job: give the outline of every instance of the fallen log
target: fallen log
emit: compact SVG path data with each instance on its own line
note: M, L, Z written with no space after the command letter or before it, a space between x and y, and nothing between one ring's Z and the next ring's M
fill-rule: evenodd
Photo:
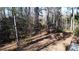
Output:
M47 35L46 35L33 39L25 42L24 44L20 45L20 48L26 47L37 42L41 41L46 38L49 37L51 37L51 34Z
M43 33L37 35L30 38L24 39L27 41L32 40L38 38L47 34L47 32L43 32Z
M11 43L13 44L9 44L1 48L0 47L0 51L12 51L12 50L17 48L17 47L16 43Z
M30 45L31 46L26 47L21 50L25 51L23 50L30 51L38 51L49 45L55 41L50 39L49 39L45 39L43 40L38 42Z

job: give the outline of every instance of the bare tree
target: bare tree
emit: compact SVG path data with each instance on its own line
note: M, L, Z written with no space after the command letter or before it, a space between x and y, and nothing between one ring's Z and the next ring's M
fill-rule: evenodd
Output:
M37 34L39 31L39 7L35 7L34 9L35 15L35 28Z
M15 28L16 38L17 48L19 45L19 41L17 29L16 22L16 8L14 7L12 7L12 15L14 19L14 26Z

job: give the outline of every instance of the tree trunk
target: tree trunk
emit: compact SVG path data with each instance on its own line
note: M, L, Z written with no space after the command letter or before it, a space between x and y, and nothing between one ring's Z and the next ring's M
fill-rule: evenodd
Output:
M16 23L16 19L15 16L13 16L14 20L14 24L16 36L16 38L17 48L19 46L19 42L18 35Z

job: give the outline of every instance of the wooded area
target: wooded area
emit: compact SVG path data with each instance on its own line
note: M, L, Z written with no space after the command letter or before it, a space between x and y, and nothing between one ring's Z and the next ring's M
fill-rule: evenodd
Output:
M3 51L1 50L8 51L28 51L26 50L31 51L51 51L56 50L60 51L60 50L62 51L77 50L77 48L73 49L72 46L73 43L77 44L78 46L79 42L79 7L0 7L0 50ZM64 9L64 11L61 10ZM64 48L59 48L62 47ZM78 47L79 49L79 46Z

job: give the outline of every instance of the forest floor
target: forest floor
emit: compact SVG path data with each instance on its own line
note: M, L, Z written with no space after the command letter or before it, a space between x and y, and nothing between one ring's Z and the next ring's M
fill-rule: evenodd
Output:
M23 50L32 51L66 51L66 47L70 45L71 41L72 41L73 35L71 35L71 36L65 39L66 40L53 41L52 39L48 38L43 39L43 40L36 43L30 45L30 46L23 48Z
M73 38L73 35L70 35L69 37L67 37L65 39L62 38L62 39L60 38L60 40L58 40L56 38L52 38L50 36L46 37L44 36L46 38L42 38L40 35L36 35L35 37L40 36L41 39L38 38L33 40L34 41L34 43L32 43L30 45L27 45L21 48L20 51L66 51L66 47L69 46ZM11 50L16 50L17 49L17 46L15 42L11 42L12 43L6 44L3 47L0 47L0 49L1 51L11 51ZM52 36L56 34L48 34ZM37 39L38 41L36 41ZM43 37L43 34L42 34ZM35 41L36 41L36 42Z

